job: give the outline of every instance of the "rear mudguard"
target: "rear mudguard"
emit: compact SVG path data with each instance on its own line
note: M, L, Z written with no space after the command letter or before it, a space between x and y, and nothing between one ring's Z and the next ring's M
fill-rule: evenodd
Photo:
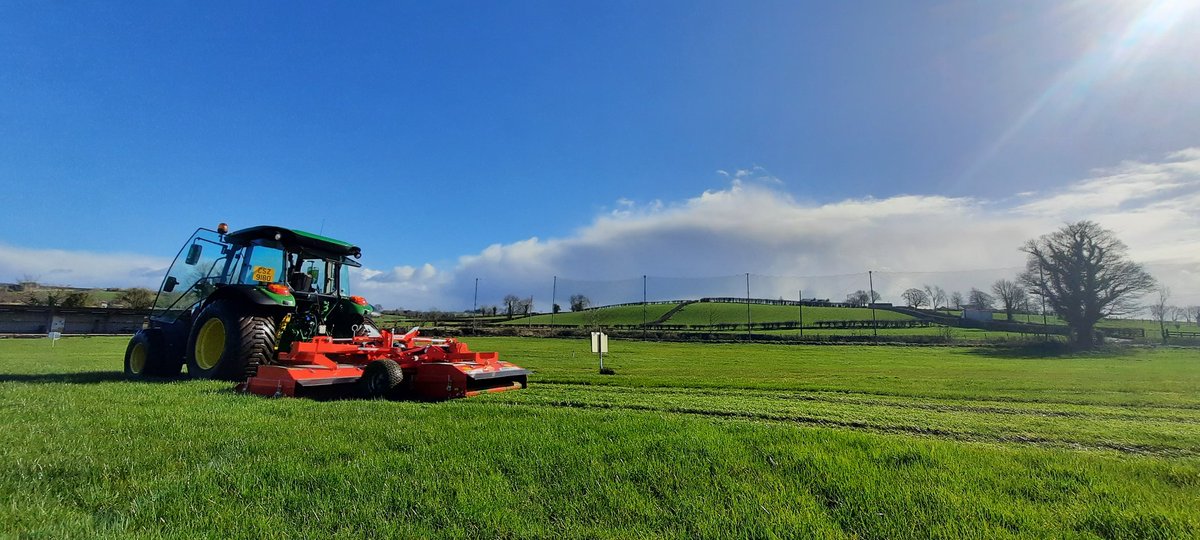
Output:
M291 295L281 295L272 293L262 286L257 285L229 284L219 286L214 292L205 299L205 305L224 299L231 299L266 308L277 307L283 310L294 310L296 306L296 299Z

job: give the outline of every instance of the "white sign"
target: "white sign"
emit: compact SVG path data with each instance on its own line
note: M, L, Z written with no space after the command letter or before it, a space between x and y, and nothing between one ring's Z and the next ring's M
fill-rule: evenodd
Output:
M592 352L598 354L600 371L603 375L605 371L603 362L604 354L608 352L608 336L601 332L591 332L592 342Z
M601 332L591 332L592 353L608 353L608 336Z
M50 328L50 333L60 333L64 331L65 323L65 316L57 315L52 317Z

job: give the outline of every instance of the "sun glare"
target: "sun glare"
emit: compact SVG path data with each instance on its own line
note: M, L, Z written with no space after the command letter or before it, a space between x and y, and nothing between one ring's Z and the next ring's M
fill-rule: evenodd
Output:
M1143 2L1116 0L1110 2L1080 1L1063 11L1072 14L1087 13L1104 22L1076 39L1085 44L1084 53L1058 76L1018 114L1008 126L979 156L965 172L961 181L969 181L979 169L987 165L1018 133L1039 116L1052 112L1062 115L1075 110L1093 96L1097 86L1110 81L1126 82L1125 92L1131 93L1157 82L1155 70L1136 71L1147 62L1164 62L1180 55L1200 55L1200 32L1182 32L1200 11L1200 0L1154 0Z

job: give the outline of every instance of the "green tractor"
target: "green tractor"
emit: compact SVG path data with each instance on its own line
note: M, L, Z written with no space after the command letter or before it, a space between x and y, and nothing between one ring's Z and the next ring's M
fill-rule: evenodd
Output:
M162 282L150 316L128 344L124 365L126 375L134 378L178 376L186 363L189 377L241 381L253 376L260 365L271 363L280 350L286 351L293 342L310 340L315 337L350 338L379 334L369 318L371 308L362 297L348 295L349 267L359 267L360 248L348 243L299 230L263 225L228 233L224 223L215 230L199 228L181 249Z

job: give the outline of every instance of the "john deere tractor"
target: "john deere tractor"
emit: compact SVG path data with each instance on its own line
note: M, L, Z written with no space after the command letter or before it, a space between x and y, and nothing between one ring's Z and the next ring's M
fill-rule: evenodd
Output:
M216 231L200 227L183 246L163 280L150 316L128 345L125 360L125 373L133 378L177 376L185 363L190 377L244 381L255 374L259 365L270 363L293 342L310 340L319 335L337 339L379 334L368 318L370 307L362 297L348 295L348 268L359 266L360 249L348 243L303 231L273 226L257 226L229 233L224 223Z

